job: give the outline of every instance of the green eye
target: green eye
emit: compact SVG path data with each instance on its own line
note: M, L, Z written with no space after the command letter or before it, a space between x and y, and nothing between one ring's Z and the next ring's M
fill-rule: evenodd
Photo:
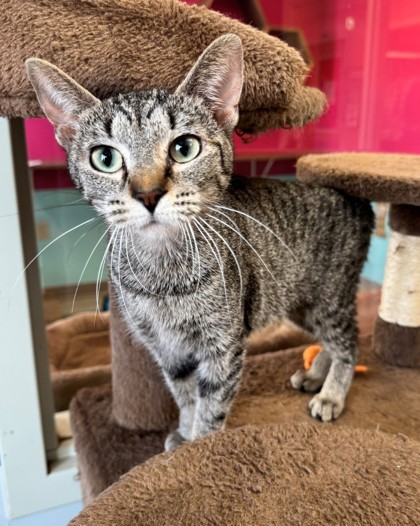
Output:
M120 152L112 147L104 146L99 146L94 148L91 152L90 158L92 166L99 171L107 173L114 173L118 171L122 168L124 163L123 158Z
M184 135L174 140L170 146L169 152L172 159L179 163L184 163L188 162L192 160L198 156L201 150L201 144L198 138L190 135Z

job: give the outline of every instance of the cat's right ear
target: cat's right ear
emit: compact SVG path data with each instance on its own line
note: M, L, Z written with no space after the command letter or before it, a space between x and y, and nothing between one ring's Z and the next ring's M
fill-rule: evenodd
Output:
M74 136L76 123L80 112L101 102L57 67L44 60L34 58L30 58L25 63L28 76L32 84L40 104L46 116L55 127L57 140L64 148Z
M177 89L176 92L200 97L212 112L217 123L231 133L239 120L238 107L243 85L243 75L244 65L242 45L239 37L234 34L227 34L218 38L206 48L190 71L185 79Z

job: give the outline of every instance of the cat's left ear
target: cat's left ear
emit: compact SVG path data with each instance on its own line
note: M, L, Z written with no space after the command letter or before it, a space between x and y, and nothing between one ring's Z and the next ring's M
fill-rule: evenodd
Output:
M185 79L177 89L176 92L200 97L213 112L217 122L228 131L232 131L236 125L239 117L238 106L243 84L243 52L240 38L233 34L226 34L215 40L201 55Z
M55 127L57 140L61 145L65 147L74 135L76 122L80 113L86 109L100 103L100 101L70 77L58 68L50 63L40 59L32 58L27 60L25 64L28 76L33 86L40 104L46 116Z

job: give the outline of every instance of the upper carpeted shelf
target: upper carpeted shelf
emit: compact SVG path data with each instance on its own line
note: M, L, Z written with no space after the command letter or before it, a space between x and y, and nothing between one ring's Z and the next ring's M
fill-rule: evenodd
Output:
M31 56L51 61L99 98L105 98L116 93L156 87L174 90L189 70L201 52L217 37L226 33L235 33L242 39L245 59L245 83L240 105L241 115L238 128L254 133L273 128L302 126L320 116L326 105L325 95L315 88L303 86L308 70L299 53L285 43L254 28L203 7L191 6L175 0L47 0L32 2L25 0L5 0L2 4L2 38L0 42L0 115L8 117L24 117L41 115L42 113L25 73L24 61Z

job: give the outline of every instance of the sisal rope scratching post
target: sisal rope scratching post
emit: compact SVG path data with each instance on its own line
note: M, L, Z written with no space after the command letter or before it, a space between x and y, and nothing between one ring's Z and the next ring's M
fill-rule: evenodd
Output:
M299 159L297 166L297 176L301 181L335 188L361 198L390 203L390 225L392 229L388 253L380 307L374 333L373 346L375 353L385 361L393 365L409 367L420 367L420 156L399 154L351 153L311 155Z
M420 206L406 205L392 205L390 211L390 225L392 230L391 234L379 313L375 329L374 346L375 352L388 362L397 365L411 367L420 367ZM418 171L420 176L420 160Z

